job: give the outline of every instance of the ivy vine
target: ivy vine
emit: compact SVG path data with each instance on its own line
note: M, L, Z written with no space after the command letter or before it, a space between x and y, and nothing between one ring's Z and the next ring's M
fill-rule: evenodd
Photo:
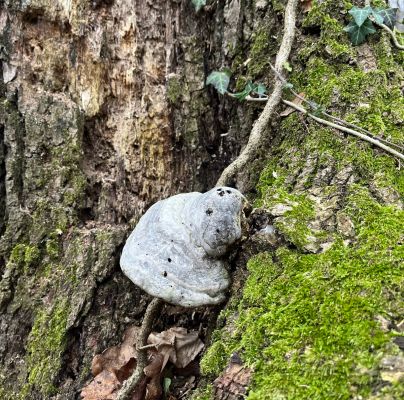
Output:
M343 29L349 34L351 42L355 45L359 45L365 41L367 36L376 32L376 29L374 23L379 26L384 25L393 30L396 24L402 22L398 20L398 8L372 8L370 5L362 8L354 7L348 12L354 19Z
M246 84L244 88L239 92L233 93L228 91L228 87L230 82L230 71L226 70L221 71L212 71L207 78L206 83L207 85L211 85L221 94L229 94L231 97L236 98L241 101L246 99L249 96L254 96L258 98L264 98L267 92L267 88L261 83L253 83L250 79Z

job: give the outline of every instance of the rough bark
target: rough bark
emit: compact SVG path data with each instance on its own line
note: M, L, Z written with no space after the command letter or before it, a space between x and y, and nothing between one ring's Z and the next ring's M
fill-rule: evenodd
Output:
M92 356L118 341L126 325L140 320L147 298L119 272L118 261L121 247L131 227L153 202L178 192L209 189L238 146L233 144L222 151L221 133L227 131L226 112L209 106L211 99L204 87L206 61L214 35L221 37L223 21L216 26L210 24L210 15L198 19L188 1L25 1L2 1L0 20L2 59L0 154L0 214L1 332L0 349L2 398L49 398L57 393L64 398L72 398L87 377Z
M0 115L0 397L7 399L74 399L88 377L92 357L119 341L126 326L140 321L149 299L122 276L117 262L126 235L146 209L156 200L183 191L209 189L246 143L252 124L263 107L217 96L213 89L203 87L209 71L230 66L235 78L231 87L241 87L247 79L264 81L270 89L274 79L268 63L274 61L283 24L284 1L220 0L196 14L189 0L99 0L95 1L1 0L0 29L2 72ZM209 388L225 366L234 348L226 343L226 333L236 329L237 312L232 309L242 294L246 261L252 254L283 248L299 252L299 257L309 253L324 254L339 234L348 244L356 244L357 234L345 210L352 185L358 184L381 206L402 207L402 194L395 185L403 179L394 173L395 162L365 145L331 131L325 131L294 114L282 121L277 114L270 124L257 158L237 176L236 186L250 189L262 209L254 218L252 233L275 221L277 236L254 236L239 251L227 320L222 318L223 347L215 343L202 362ZM400 101L390 101L386 93L395 93L401 79L399 69L400 59L387 34L377 34L369 43L353 49L342 30L348 6L342 1L324 1L307 16L300 12L297 25L299 36L291 57L293 84L342 117L350 114L371 129L382 130L381 123L399 139ZM332 91L324 80L322 89L316 83L325 76L334 78L338 71L344 72ZM385 93L377 93L380 104L357 105L385 84ZM167 317L166 326L175 322L194 323L185 313L182 317ZM376 397L385 383L376 378L373 391ZM247 339L261 350L267 343L252 337ZM391 311L393 327L399 317L398 311ZM259 370L253 386L261 391ZM360 72L351 75L344 69L346 65ZM274 173L282 178L282 184L274 183ZM349 84L358 92L351 99ZM385 288L395 296L398 288ZM258 187L256 179L265 165ZM322 140L317 142L316 131L320 132Z

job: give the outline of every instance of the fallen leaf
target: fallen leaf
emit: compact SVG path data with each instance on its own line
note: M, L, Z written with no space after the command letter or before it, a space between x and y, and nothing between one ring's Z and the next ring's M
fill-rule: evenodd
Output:
M82 390L81 395L83 400L114 400L117 394L117 390L123 381L127 379L132 373L136 365L136 359L137 355L135 347L136 338L139 331L139 327L134 326L127 329L125 332L122 344L118 346L114 346L105 350L103 353L95 356L92 361L91 369L94 379L86 386ZM138 400L143 399L146 386L146 378L139 386L135 392L142 392L142 396ZM139 388L143 384L143 389Z
M149 382L146 387L146 393L145 400L159 400L163 393L163 389L161 383L161 374L163 367L164 359L164 355L160 353L156 352L152 354L150 363L144 370L145 375L149 378L151 378Z
M116 390L120 387L120 383L115 374L109 371L104 370L96 376L96 378L91 381L90 384L83 388L81 395L84 400L116 400L117 391Z
M148 339L148 343L152 344L148 352L150 362L144 369L145 376L133 392L131 400L160 400L163 394L163 389L161 383L161 374L169 359L177 368L183 368L190 364L205 346L195 331L188 332L185 328L174 327L160 333L152 333ZM116 400L117 390L125 380L129 378L136 366L137 351L135 347L140 327L133 326L126 330L122 344L107 349L101 354L96 355L93 359L91 368L94 378L81 392L82 400Z
M151 333L148 339L148 343L156 345L158 352L164 355L163 369L168 359L178 368L183 368L189 364L200 353L204 346L203 342L199 339L198 332L194 331L189 332L184 328L178 327L174 327L160 333Z
M312 0L301 0L302 8L304 12L309 12L312 8L313 4L312 6Z
M106 370L114 373L121 382L128 378L136 363L135 361L137 356L135 345L137 335L139 331L139 327L135 326L131 326L125 332L123 341L121 345L109 348L101 354L97 355L93 358L91 369L93 376L98 375L101 371Z
M213 385L215 389L215 399L235 400L240 398L244 398L247 392L248 386L251 380L252 370L242 365L242 361L236 352L232 357L228 366L224 372L214 381Z
M288 116L297 110L292 107L287 107L284 111L279 114L281 115L279 116L284 117ZM301 92L303 93L299 93L299 95L300 97L295 97L292 102L293 103L299 106L302 104L303 100L301 97L305 98L305 93Z

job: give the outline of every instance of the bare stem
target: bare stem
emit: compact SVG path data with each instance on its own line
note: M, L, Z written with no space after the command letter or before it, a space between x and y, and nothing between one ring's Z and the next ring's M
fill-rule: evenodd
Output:
M285 104L307 115L316 121L320 123L347 133L360 138L363 140L373 144L400 159L404 161L404 155L401 153L382 143L376 139L354 130L334 123L315 116L315 115L309 113L306 109L291 102L286 100L282 100L284 104Z
M135 370L131 376L125 381L116 398L116 400L129 400L135 388L144 376L144 369L147 365L148 360L147 357L147 340L152 330L154 322L163 305L164 301L158 298L154 298L149 304L147 308L142 322L136 346L137 348L137 365Z
M250 134L248 142L238 157L227 167L223 171L216 185L223 185L230 184L236 174L246 166L256 155L256 153L260 146L267 126L275 109L281 101L282 89L283 84L280 80L276 80L271 96L268 97L267 102L260 116L255 122ZM289 0L286 6L284 20L284 31L282 41L276 57L275 68L280 73L284 64L288 59L291 51L292 45L295 36L296 14L296 10L299 0Z
M324 116L342 125L352 128L361 132L364 134L374 138L386 144L397 148L404 151L403 147L395 143L389 141L385 139L373 134L365 129L357 125L351 123L339 118L332 115L323 110L321 113ZM301 100L306 104L313 110L315 103L307 99L299 94L293 89L289 89L291 93ZM276 76L279 79L285 84L288 83L281 73L279 73L270 63L270 65ZM259 98L260 101L265 101L268 99L263 98ZM249 95L246 100L251 101L252 99ZM254 99L256 102L259 99Z
M395 33L389 27L384 24L378 24L376 21L375 23L379 26L384 30L389 33L390 36L392 37L394 45L399 49L402 50L404 50L404 45L400 44Z

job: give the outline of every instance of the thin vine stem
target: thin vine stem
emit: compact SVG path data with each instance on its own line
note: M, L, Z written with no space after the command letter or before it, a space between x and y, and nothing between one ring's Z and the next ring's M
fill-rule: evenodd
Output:
M266 104L260 116L255 122L250 134L247 144L236 159L227 167L223 171L216 185L226 185L231 184L235 177L255 156L262 142L265 131L276 107L278 106L282 98L282 81L276 80L271 96L267 100ZM289 57L295 36L296 26L296 20L297 6L300 0L288 0L285 10L284 19L284 27L282 40L276 57L275 68L280 72Z
M310 113L303 107L299 106L292 102L287 100L282 100L283 103L307 115L314 120L322 124L339 130L360 138L365 141L369 142L391 154L403 161L404 161L404 154L401 153L382 143L378 140L374 138L354 130L334 123L318 117Z

